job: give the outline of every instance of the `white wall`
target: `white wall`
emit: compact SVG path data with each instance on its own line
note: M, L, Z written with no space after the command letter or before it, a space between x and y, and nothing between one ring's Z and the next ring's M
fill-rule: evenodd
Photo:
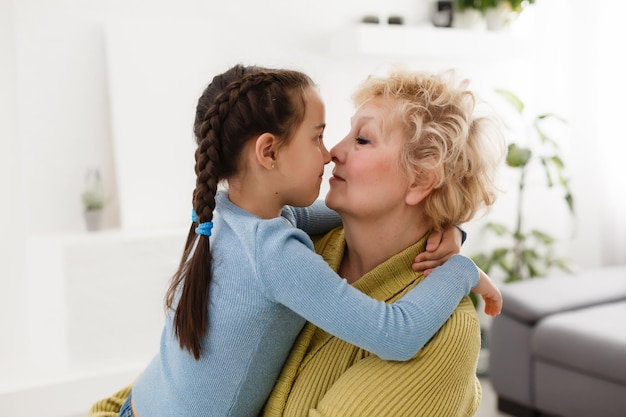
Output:
M597 65L589 69L595 73L597 83L582 83L589 86L594 99L585 116L591 115L597 123L583 132L587 141L580 141L580 150L583 154L591 145L589 138L597 138L593 143L605 150L599 158L589 161L585 173L596 172L601 175L603 179L602 194L588 193L589 199L595 206L601 206L605 214L602 218L600 231L604 245L602 261L608 264L626 264L626 195L623 190L626 176L626 165L623 160L626 150L626 131L623 127L626 108L623 101L626 96L626 85L623 80L626 69L626 52L621 44L626 30L620 16L626 15L626 3L609 0L601 0L594 11L598 29L594 47L589 55L594 57ZM593 183L594 173L589 182ZM581 117L582 122L587 117Z
M83 186L85 170L94 167L100 167L113 199L106 212L106 227L116 227L121 224L116 174L109 88L111 80L108 72L105 39L107 25L125 21L162 21L162 38L171 33L176 40L187 40L178 31L186 24L200 26L191 28L203 32L204 40L192 39L194 45L203 49L191 50L188 44L164 44L165 50L191 52L198 56L200 63L207 59L224 64L228 59L220 55L229 50L234 57L239 50L239 60L249 60L257 51L267 51L267 64L280 60L298 66L297 58L289 58L292 51L326 51L329 30L356 20L370 10L386 13L385 9L395 10L415 16L413 22L420 13L417 2L403 1L388 2L384 7L375 7L376 1L344 3L319 2L310 10L303 10L299 3L282 0L269 2L245 2L243 7L236 2L199 2L190 0L177 2L159 1L150 2L134 1L74 0L64 1L20 0L14 2L15 14L14 24L17 55L7 59L18 67L17 80L19 95L16 109L22 149L19 159L23 168L26 193L23 211L28 219L25 229L34 234L77 232L84 230L79 194ZM144 193L144 213L148 213L154 206L168 204L168 199L151 195L152 188L135 190L135 194ZM135 163L136 170L142 169L152 156L146 148L146 155ZM324 66L313 63L305 68L312 73L325 71ZM151 44L135 52L138 57L150 50ZM154 92L172 85L158 85L159 80L155 80ZM191 96L195 98L203 85L197 85ZM173 133L187 137L189 130ZM209 81L210 73L202 76L203 83ZM162 95L158 98L166 103L170 96ZM178 79L183 83L185 74L178 74ZM162 61L173 65L166 55ZM166 169L168 161L159 161Z
M0 327L15 342L11 343L0 343L0 357L15 357L23 348L25 341L25 330L23 324L14 318L21 312L25 303L25 289L23 277L24 265L25 218L22 209L23 203L20 156L21 155L17 117L17 95L16 82L17 76L14 19L14 10L12 2L7 0L0 0L0 92L0 154L0 188L1 192L0 217L0 287L6 296L0 306Z

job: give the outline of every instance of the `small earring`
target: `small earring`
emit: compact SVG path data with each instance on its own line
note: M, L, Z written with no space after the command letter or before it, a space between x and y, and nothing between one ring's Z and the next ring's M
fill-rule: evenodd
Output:
M273 163L271 166L272 170L273 169L275 168L275 164Z

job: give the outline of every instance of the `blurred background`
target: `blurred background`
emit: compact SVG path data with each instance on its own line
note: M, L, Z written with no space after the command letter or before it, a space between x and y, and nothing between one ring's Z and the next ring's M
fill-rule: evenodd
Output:
M563 203L563 196L550 190L530 194L525 204L525 221L547 230L558 240L555 249L579 268L626 263L625 129L624 47L626 6L618 0L537 0L504 29L433 27L434 0L370 0L298 2L286 0L249 1L157 0L0 0L0 245L0 320L3 336L0 345L0 411L3 393L33 393L64 399L59 387L87 390L81 407L130 379L155 351L162 320L162 300L166 283L178 264L189 222L194 177L192 124L196 100L213 76L236 63L299 69L313 76L328 108L325 140L329 148L348 132L352 91L368 74L384 74L395 65L433 71L454 68L492 109L505 115L507 108L494 89L506 88L522 99L529 114L556 113L567 122L547 127L550 137L558 143L576 210L573 217ZM502 197L488 215L468 224L467 254L490 249L481 231L486 221L508 222L516 206L515 183L503 169ZM91 197L103 200L100 223L92 227L84 215ZM60 399L59 410L48 415L70 415ZM529 187L543 181L530 176ZM366 17L379 23L361 23Z

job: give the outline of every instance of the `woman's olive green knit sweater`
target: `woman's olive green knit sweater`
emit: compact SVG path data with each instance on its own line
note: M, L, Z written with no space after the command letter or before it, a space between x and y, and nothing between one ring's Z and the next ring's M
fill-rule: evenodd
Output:
M450 318L415 358L407 362L385 361L339 339L308 323L300 335L265 407L263 417L368 417L406 417L410 416L431 417L473 416L480 402L481 388L475 372L480 346L480 329L477 314L469 298L465 297ZM424 279L422 274L412 271L411 265L416 255L425 249L425 238L362 277L354 286L378 300L392 301ZM336 271L343 256L344 240L343 229L337 229L315 242L317 251Z

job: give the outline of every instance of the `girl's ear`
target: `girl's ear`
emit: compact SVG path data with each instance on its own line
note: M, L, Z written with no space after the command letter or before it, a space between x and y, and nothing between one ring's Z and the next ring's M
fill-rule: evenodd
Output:
M279 143L277 139L273 134L269 133L263 133L256 139L255 146L255 154L256 158L260 165L268 169L274 168L276 162L278 147Z
M415 175L412 184L408 187L407 192L405 197L405 201L407 205L415 205L419 204L422 200L428 196L432 190L434 186L434 174L427 172L423 172L419 175Z

